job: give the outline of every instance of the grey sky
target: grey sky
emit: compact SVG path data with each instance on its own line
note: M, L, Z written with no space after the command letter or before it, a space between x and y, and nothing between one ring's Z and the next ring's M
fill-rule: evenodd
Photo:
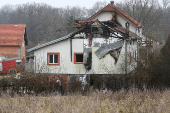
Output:
M13 5L26 3L30 2L31 3L35 2L36 3L46 3L54 7L62 7L73 6L77 6L89 8L92 7L95 2L100 1L106 1L108 3L112 0L1 0L0 3L0 8L5 5L8 4ZM116 2L114 3L119 3L121 1L125 1L123 0L113 0ZM158 0L160 1L162 0Z

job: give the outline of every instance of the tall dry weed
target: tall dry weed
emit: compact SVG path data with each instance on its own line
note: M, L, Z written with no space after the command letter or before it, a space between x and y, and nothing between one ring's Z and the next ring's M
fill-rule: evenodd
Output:
M123 91L116 92L112 92L108 91L107 93L103 94L102 92L98 91L91 92L89 93L85 96L83 96L79 93L75 94L71 94L66 96L57 95L53 94L46 96L39 95L37 96L32 95L32 96L29 95L19 96L15 94L14 97L10 97L10 96L6 94L2 94L0 98L0 112L4 113L8 112L15 113L21 112L19 113L41 113L54 113L52 112L59 113L83 113L92 112L96 113L100 112L105 113L137 113L135 112L144 113L169 113L170 111L170 90L166 90L162 92L158 91L146 91L140 92L136 90L126 92L122 90Z

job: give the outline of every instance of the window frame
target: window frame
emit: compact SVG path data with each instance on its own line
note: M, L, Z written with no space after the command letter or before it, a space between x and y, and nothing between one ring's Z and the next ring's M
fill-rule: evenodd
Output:
M54 66L60 65L60 53L58 52L48 52L47 55L47 65L56 65ZM53 62L54 62L54 55L58 55L58 63L54 63L49 63L49 55L53 55Z
M83 55L85 53L81 52L77 53L79 52L75 52L74 55L74 64L83 64L83 62L76 62L76 55L78 54L82 54Z

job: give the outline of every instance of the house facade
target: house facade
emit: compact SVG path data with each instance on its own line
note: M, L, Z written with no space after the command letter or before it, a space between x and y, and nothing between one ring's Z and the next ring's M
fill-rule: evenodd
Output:
M6 24L1 24L0 27L0 60L4 59L13 58L21 58L25 57L25 46L28 45L26 29L26 25L24 24L8 24L4 25Z
M60 75L73 75L96 74L125 74L130 72L134 70L137 64L138 51L138 47L137 43L138 39L141 39L142 31L142 25L135 20L113 4L115 2L111 2L105 7L93 15L89 19L82 21L76 21L75 26L77 30L63 37L57 39L35 47L28 49L27 52L33 52L36 57L36 73L55 75L55 74Z

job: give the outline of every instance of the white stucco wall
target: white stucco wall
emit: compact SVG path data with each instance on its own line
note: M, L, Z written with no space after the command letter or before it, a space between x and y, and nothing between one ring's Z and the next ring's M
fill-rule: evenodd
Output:
M119 56L119 59L116 65L115 66L115 61L113 57L110 56L110 54L108 54L103 58L99 59L95 54L94 52L100 47L93 47L92 50L92 69L94 74L123 74L124 72L124 66L123 68L124 62L124 48L122 48L122 50ZM122 63L122 67L121 65Z
M37 59L37 73L48 73L65 74L83 74L85 73L85 69L83 65L84 64L74 64L74 52L83 52L83 40L81 39L72 39L72 61L71 63L70 48L70 41L68 38L67 40L56 43L45 47L37 50L33 53L36 55ZM59 52L60 54L60 64L59 66L51 65L47 65L47 53L49 52Z
M100 59L96 56L94 52L98 49L100 48L98 47L92 47L92 72L96 74L125 74L125 44L124 44L120 53L119 58L117 62L117 64L115 64L115 62L114 58L109 55L111 54L107 54L104 58ZM128 74L130 72L136 67L137 63L135 62L135 52L137 51L137 47L136 42L135 40L134 44L130 45L130 43L127 44L127 70ZM131 55L131 61L130 58L130 53ZM136 59L137 57L136 55ZM136 54L137 55L137 52Z
M129 31L130 30L132 32L136 33L136 28L134 24L133 24L123 17L121 15L117 14L116 16L117 20L118 21L121 26L122 24L122 27L126 28L125 24L128 22L130 23Z
M83 51L83 42L87 42L82 39L72 39L72 61L71 63L70 50L70 39L67 39L67 40L56 43L37 50L33 53L36 55L37 65L37 73L41 73L68 74L85 74L86 70L83 64L74 64L74 53L82 53ZM116 65L115 66L115 61L113 57L110 56L110 54L107 54L104 58L100 59L98 58L94 52L102 45L97 46L99 47L92 47L92 69L86 73L89 74L124 74L125 72L125 45L123 45L119 58ZM59 52L60 54L60 64L59 66L51 65L47 65L47 53L49 52ZM133 53L133 51L137 51L137 46L136 44L132 45L128 44L128 54ZM128 55L128 64L127 62L128 68L128 72L130 72L132 68L132 67L136 66L136 64L134 60L131 61L132 63L130 64L130 59ZM106 44L113 43L105 40L104 39L104 43L108 43ZM97 39L94 40L97 41Z
M92 19L93 20L99 19L97 20L102 21L111 20L112 19L112 15L111 12L101 12L101 13Z

